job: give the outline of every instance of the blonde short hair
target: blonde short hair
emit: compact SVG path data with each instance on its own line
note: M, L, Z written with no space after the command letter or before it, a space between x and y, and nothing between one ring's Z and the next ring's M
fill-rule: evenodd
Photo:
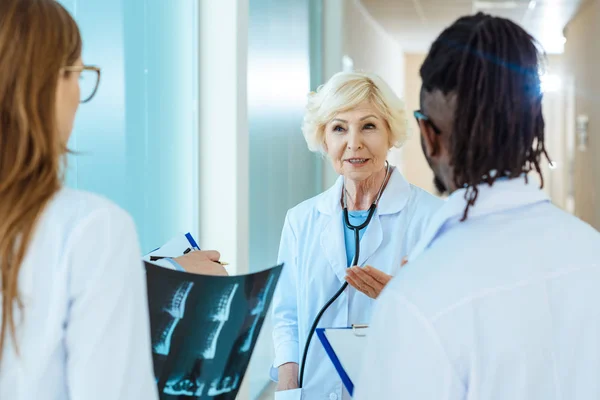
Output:
M325 131L326 124L332 120L336 114L350 110L365 101L370 101L384 117L390 129L390 146L401 147L408 138L408 124L407 115L404 103L393 91L388 84L375 74L356 72L340 72L335 75L325 84L319 87L316 92L309 93L302 131L308 146L311 151L324 153Z

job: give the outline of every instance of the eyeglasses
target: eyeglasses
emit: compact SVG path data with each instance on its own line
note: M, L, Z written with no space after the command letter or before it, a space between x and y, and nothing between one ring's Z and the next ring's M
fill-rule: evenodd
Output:
M429 117L424 114L423 114L421 110L416 110L415 112L414 110L414 115L417 120L417 121L422 120L428 123L437 135L441 134L441 130L431 121Z
M87 103L94 97L98 89L101 75L101 68L94 66L64 66L63 71L80 73L80 103Z

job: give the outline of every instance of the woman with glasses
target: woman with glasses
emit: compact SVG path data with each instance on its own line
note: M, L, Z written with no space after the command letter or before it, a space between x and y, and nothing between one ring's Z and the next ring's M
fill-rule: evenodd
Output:
M84 65L81 58L82 43L77 25L64 8L55 0L0 0L0 256L1 305L0 356L0 399L21 400L83 400L157 399L151 356L145 281L134 224L127 214L109 201L93 195L63 187L62 180L68 141L79 104L90 100L96 92L100 74L99 68Z

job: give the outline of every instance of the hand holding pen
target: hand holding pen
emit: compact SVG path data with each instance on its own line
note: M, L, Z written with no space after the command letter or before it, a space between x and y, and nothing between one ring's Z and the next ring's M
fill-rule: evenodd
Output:
M220 252L212 250L204 251L191 251L191 248L190 251L186 251L187 254L179 257L174 257L173 260L177 262L187 272L205 275L212 275L227 276L228 274L223 266L228 265L227 263L219 261L220 257ZM151 261L156 261L160 257L151 257Z

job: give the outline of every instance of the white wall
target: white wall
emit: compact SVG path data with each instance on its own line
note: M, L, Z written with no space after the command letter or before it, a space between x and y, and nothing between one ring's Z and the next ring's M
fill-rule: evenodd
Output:
M353 62L353 70L376 73L389 84L396 93L402 98L404 94L404 55L401 46L387 34L368 12L362 3L358 0L324 0L323 16L324 20L324 33L323 60L324 78L328 79L334 74L342 70L342 56L348 56ZM325 161L323 184L325 189L332 185L337 176L327 161ZM390 154L390 163L400 165L400 151L395 149Z
M397 94L402 97L404 93L404 54L401 46L385 32L383 28L376 22L359 0L350 0L346 2L345 14L343 52L354 61L354 69L376 73L388 83Z
M545 140L546 148L554 165L552 170L544 157L542 161L542 170L544 178L544 189L555 205L569 211L568 202L569 181L573 179L569 173L570 167L569 158L569 151L570 143L568 143L567 104L568 87L563 69L563 57L559 55L553 55L548 57L546 68L547 75L556 79L556 85L542 85L545 90L542 104L545 123Z
M572 164L572 194L574 198L574 210L576 215L590 224L596 229L600 229L600 158L598 154L600 150L600 102L598 97L600 92L600 80L597 75L600 68L600 33L600 0L593 0L585 3L577 14L569 23L565 29L567 41L565 47L565 68L568 80L571 84L569 88L570 94L568 100L571 105L570 114L567 119L571 138L571 145L575 149L571 152ZM584 142L576 131L572 131L576 125L576 118L580 116L589 116L589 123L587 131L588 138L586 148L579 148Z
M221 251L223 260L230 262L234 273L248 273L248 191L248 132L246 94L248 0L220 0L216 1L201 1L199 9L199 36L200 40L199 75L199 141L200 153L199 161L200 230L199 239L204 249L215 248Z
M415 119L409 114L409 128L411 131L411 136L401 150L401 157L398 157L398 164L404 175L409 182L424 189L433 194L436 194L436 189L433 183L434 176L424 156L421 145L419 128ZM420 108L420 98L421 80L419 72L421 66L425 58L426 54L405 54L405 95L408 112L412 114L412 111Z
M249 219L248 157L247 87L246 77L247 66L248 0L199 1L199 87L198 92L199 104L189 104L199 108L199 242L204 249L218 249L222 255L221 259L231 263L231 273L247 273L249 269ZM238 399L249 399L248 379L245 380L238 395Z

